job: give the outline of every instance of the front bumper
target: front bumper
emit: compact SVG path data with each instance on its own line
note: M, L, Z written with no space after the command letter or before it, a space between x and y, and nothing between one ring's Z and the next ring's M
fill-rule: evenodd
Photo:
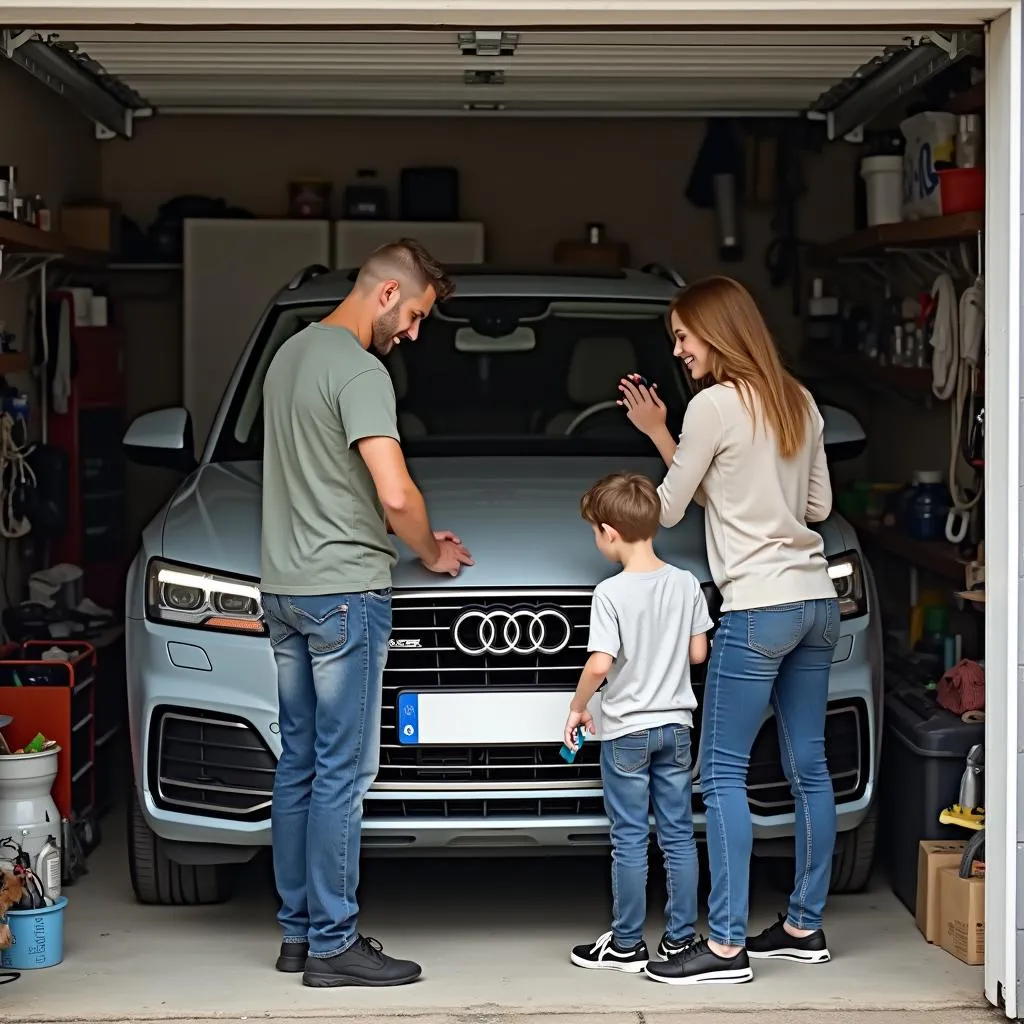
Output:
M252 847L270 844L269 796L280 747L274 663L269 641L249 637L203 633L132 618L127 621L128 681L133 764L144 816L155 834L172 843L220 847L220 861L246 860ZM600 784L587 780L574 787L518 784L514 787L375 784L366 801L362 836L366 852L420 851L554 850L607 845L609 825L603 812ZM839 831L855 828L861 822L874 795L877 760L876 684L869 649L868 619L849 625L837 648L830 678L831 721L840 725L844 772L836 781ZM759 795L751 794L755 842L792 837L795 819L790 800L781 797L781 767L777 779ZM233 767L225 779L199 766L222 763L226 756ZM698 833L704 830L704 813L696 794L693 812ZM774 735L773 724L766 720L765 738Z

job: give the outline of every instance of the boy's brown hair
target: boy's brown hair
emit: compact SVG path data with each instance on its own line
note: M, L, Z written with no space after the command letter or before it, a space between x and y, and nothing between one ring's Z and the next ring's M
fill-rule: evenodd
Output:
M659 527L661 505L654 485L650 479L639 473L613 473L596 482L582 497L580 507L582 519L599 528L603 523L615 529L627 543L653 539Z

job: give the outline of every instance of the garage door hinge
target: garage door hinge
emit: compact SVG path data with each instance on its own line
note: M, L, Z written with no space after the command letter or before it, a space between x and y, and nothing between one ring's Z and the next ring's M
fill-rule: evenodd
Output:
M11 59L16 50L26 43L35 40L42 40L42 36L37 30L26 29L16 32L9 30L3 30L0 45L5 56Z
M485 57L512 56L515 52L519 43L519 33L497 30L473 30L458 33L458 39L459 47L464 56L481 56Z
M137 108L125 111L125 120L126 138L132 138L134 134L134 123L136 119L153 116L153 108ZM94 122L95 132L95 138L100 141L106 141L117 138L122 137L119 133L112 130L99 122Z
M962 33L954 32L948 37L937 31L926 31L915 38L919 45L922 42L929 42L944 51L951 60L956 59L963 45Z
M810 121L825 122L829 140L836 139L834 112L809 111L805 114ZM864 140L864 125L859 125L845 133L842 137L844 141L858 145L862 144Z

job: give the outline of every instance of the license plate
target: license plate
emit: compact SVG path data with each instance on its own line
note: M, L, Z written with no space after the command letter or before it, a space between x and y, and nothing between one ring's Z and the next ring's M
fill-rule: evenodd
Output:
M561 744L572 691L492 691L400 692L397 699L399 743L406 745L459 745L480 746L506 744ZM589 706L598 734L587 738L590 742L600 737L600 697L596 694Z

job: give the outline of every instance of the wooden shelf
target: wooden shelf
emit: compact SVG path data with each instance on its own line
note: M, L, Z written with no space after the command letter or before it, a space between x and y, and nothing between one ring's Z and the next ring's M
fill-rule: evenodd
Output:
M28 353L18 352L4 353L0 352L0 377L10 373L27 372L30 368L30 361Z
M803 356L807 361L820 367L836 377L841 377L848 381L852 378L855 383L874 382L889 389L903 393L922 395L931 394L933 374L930 368L884 366L866 359L825 349L816 352L812 349L804 349Z
M858 517L846 516L848 520L861 536L862 540L866 540L879 549L905 563L931 572L963 588L965 584L965 565L955 545L945 542L925 542L916 540L896 530L872 523Z
M156 262L122 262L118 263L110 263L106 268L112 272L180 272L183 268L182 263Z
M884 366L864 358L827 349L816 350L807 346L801 354L806 364L818 366L830 376L842 378L844 382L862 385L872 385L900 394L920 396L929 396L933 394L933 372L931 368ZM977 394L984 395L984 373L979 373Z
M12 220L0 219L0 247L13 253L37 255L53 253L57 255L60 259L71 264L85 267L102 265L107 262L107 254L97 251L76 248L67 244L59 234L41 230L32 225Z
M812 257L815 262L829 262L845 256L867 256L878 254L891 247L909 248L934 246L939 244L975 238L984 228L984 211L975 211L956 215L881 225L860 231L846 237L812 249Z

